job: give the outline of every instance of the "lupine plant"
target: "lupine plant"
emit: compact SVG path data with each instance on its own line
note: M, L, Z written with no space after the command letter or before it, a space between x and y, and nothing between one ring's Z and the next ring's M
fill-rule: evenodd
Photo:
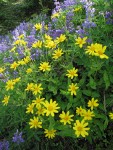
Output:
M113 62L112 55L112 48L113 44L111 34L113 34L112 30L112 24L107 24L108 18L112 17L112 13L107 11L100 10L96 1L82 0L72 0L74 1L65 0L62 4L56 0L54 1L55 7L49 20L46 15L42 16L37 20L33 20L32 23L21 23L9 36L1 37L0 51L1 53L0 60L1 64L0 69L0 89L1 93L0 95L1 103L0 110L1 108L0 119L1 117L0 126L0 134L6 136L5 138L18 145L22 144L26 141L32 142L33 139L39 140L41 136L49 139L53 139L57 137L70 137L76 139L86 139L91 142L97 139L101 139L106 137L106 131L113 118L113 96L112 89L113 79L112 74L113 70L112 63ZM1 139L1 145L3 145L4 139Z

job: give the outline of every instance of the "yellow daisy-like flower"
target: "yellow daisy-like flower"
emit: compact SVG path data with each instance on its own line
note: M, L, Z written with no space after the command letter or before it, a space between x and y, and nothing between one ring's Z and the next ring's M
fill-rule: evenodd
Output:
M26 113L29 113L33 114L34 112L34 104L32 103L33 104L28 104L28 107L25 109L27 109Z
M77 107L76 110L77 115L78 115L82 116L85 110L86 109L84 109L80 106L81 107Z
M51 70L51 65L50 67L49 62L42 62L41 64L40 62L39 70L44 71L42 72L49 71Z
M38 23L39 24L35 24L35 29L38 30L42 29L42 24Z
M35 99L37 100L33 100L33 104L36 105L37 108L40 107L43 102L43 100L46 98L40 98L40 96L39 96Z
M68 91L71 92L71 95L76 95L76 92L79 87L78 88L77 84L73 84L73 82L70 86L69 84L69 88Z
M85 110L82 115L84 118L84 120L92 120L92 116L93 118L95 116L93 112L93 111L88 110L88 111Z
M109 115L110 119L113 119L113 113L110 112Z
M6 105L6 107L9 101L10 96L5 96L3 100L2 101L3 105Z
M98 56L102 59L106 58L107 60L108 58L108 56L104 54L105 50L106 50L106 46L103 47L102 44L97 44L96 42L95 47L95 56Z
M32 120L31 118L29 123L30 127L31 128L42 128L42 122L39 121L39 118L34 116Z
M5 68L0 67L0 73L3 73L5 70Z
M69 115L69 111L68 110L66 114L63 110L62 113L58 116L61 118L60 122L64 123L64 125L68 124L66 123L71 124L72 120L73 121L72 117L75 115Z
M31 58L28 56L26 56L23 60L25 63L26 64L30 62Z
M97 104L98 100L93 98L92 99L88 101L88 107L91 107L91 110L95 109L94 108L94 107L98 107L99 104L98 103Z
M12 62L14 63L10 65L10 68L16 70L16 68L20 65L16 62Z
M78 69L72 68L74 69L67 70L68 74L65 75L69 77L68 78L74 79L73 78L78 76L77 71L78 73Z
M14 80L8 80L6 83L6 90L8 91L9 90L13 90L14 88L14 84L16 84L12 81Z
M66 36L62 34L61 34L59 38L58 36L55 40L55 44L56 42L57 44L62 42L66 40Z
M19 78L16 78L13 80L14 84L20 81L21 77L17 77Z
M44 134L45 132L45 137L49 137L47 138L52 139L55 137L56 130L52 129L51 130L45 129Z
M56 47L56 43L52 40L46 40L45 43L45 47L51 49L57 48Z
M87 131L91 129L86 126L88 126L88 122L87 124L83 119L81 122L78 120L76 120L75 124L74 122L74 127L73 128L75 131L75 135L78 137L83 136L81 137L85 137L89 134L88 133Z
M26 71L27 74L29 74L33 72L34 71L30 68L29 67Z
M42 116L46 113L44 111L45 109L45 108L41 106L39 106L38 105L36 114L40 116L41 114Z
M26 64L23 59L17 62L19 63L17 64L21 65L25 65Z
M42 46L42 41L39 40L31 45L33 46L31 47L36 48L41 48Z
M95 44L92 43L90 46L87 46L85 54L86 53L87 54L88 53L90 55L95 56Z
M24 90L27 91L32 91L33 89L34 84L32 83L28 83L27 86L28 87Z
M43 102L43 104L45 107L46 108L44 112L45 112L47 117L48 116L50 115L54 117L54 113L58 113L58 110L57 109L61 108L57 106L59 105L55 102L57 101L52 101L52 99L50 99L50 103L46 100L47 101Z
M87 38L88 37L80 38L82 37L78 37L75 41L76 41L75 44L79 45L79 46L81 49L86 42Z
M62 49L58 49L54 51L53 56L52 58L57 59L62 56L63 52Z
M52 39L53 38L49 35L45 34L44 36L47 41L51 41Z
M53 15L52 13L51 19L59 17L59 13L54 13Z
M43 85L41 84L36 85L38 84L34 84L33 89L32 90L34 95L41 94L43 89L41 86Z

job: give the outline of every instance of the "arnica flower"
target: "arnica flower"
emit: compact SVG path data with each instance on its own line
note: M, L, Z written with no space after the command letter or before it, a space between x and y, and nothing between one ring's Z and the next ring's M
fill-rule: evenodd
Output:
M81 38L82 37L78 37L75 41L76 41L75 44L79 45L80 48L82 48L84 44L86 44L87 37Z
M22 132L19 133L18 129L15 134L14 132L14 135L12 139L12 141L18 145L19 145L19 144L24 142L24 139L22 137Z
M16 84L12 81L14 80L8 80L6 83L6 90L8 91L9 90L13 90L14 88L14 84Z
M108 59L108 56L104 54L105 50L106 50L106 46L103 47L102 44L97 44L96 42L95 47L95 56L99 56L102 60L104 58Z
M43 100L46 98L42 98L39 96L35 99L37 100L33 100L32 102L37 108L40 107L43 102Z
M63 55L63 53L62 49L59 49L58 47L58 49L54 51L53 56L52 58L57 59Z
M38 30L42 29L42 24L39 23L34 25L36 30Z
M67 70L68 74L65 75L69 77L68 78L74 79L73 78L78 76L77 71L78 73L78 69L72 68L74 69Z
M24 90L27 91L32 91L33 89L34 84L32 83L28 83L27 86L28 87Z
M54 13L53 15L52 13L51 19L59 17L59 13Z
M5 68L0 67L0 73L3 73L5 70Z
M76 92L79 87L78 88L77 84L71 83L73 84L69 85L69 87L68 91L71 92L71 95L76 95Z
M18 39L24 39L24 34L22 34L18 36Z
M40 105L40 106L37 107L37 112L35 113L39 116L42 115L42 117L45 113L44 110L45 112L45 108Z
M45 132L45 137L49 137L47 138L52 139L55 137L56 130L52 129L51 130L45 129L44 134Z
M2 101L3 105L6 105L6 107L9 101L10 96L5 96L3 100Z
M81 122L78 120L76 120L75 124L74 122L74 127L73 128L75 131L75 135L78 137L83 136L81 137L85 137L89 134L88 133L87 131L91 129L86 126L88 126L88 122L87 124L83 119Z
M89 111L85 110L82 115L84 118L84 120L91 120L93 119L91 118L95 116L93 112L94 111L87 110Z
M42 41L39 40L31 45L33 46L31 47L36 48L41 48L42 46Z
M33 88L32 90L34 95L41 94L43 89L41 86L43 85L41 84L35 84L34 83Z
M29 123L30 127L31 128L42 128L42 122L39 121L39 118L34 116L32 120L31 118Z
M23 60L25 63L26 64L30 62L31 58L28 56L26 56Z
M40 62L39 70L44 71L42 72L49 71L51 70L51 65L50 67L49 62L42 62L41 64Z
M46 40L44 45L45 45L46 48L52 49L56 48L56 43L52 40Z
M113 119L113 113L110 112L109 115L110 119Z
M48 116L50 115L54 117L54 113L58 113L58 110L57 109L61 108L57 106L59 105L55 102L57 101L52 101L54 100L50 99L50 103L46 100L47 101L43 102L43 104L45 107L45 111L43 111L47 114L45 115Z
M52 39L53 38L49 35L45 34L44 36L46 40L51 41Z
M28 43L23 40L19 40L21 39L17 40L12 44L15 45L26 46L27 44Z
M28 104L28 107L25 109L27 109L26 113L30 113L33 114L34 112L34 106L36 106L32 103L33 104Z
M77 107L76 110L76 114L82 116L85 110L86 109L84 109L80 106L81 107Z
M88 101L88 107L91 107L91 110L95 109L94 108L94 107L98 107L99 104L98 103L97 104L98 100L93 98L92 99Z
M20 65L16 62L15 62L9 66L11 67L9 68L16 70L16 68Z
M72 120L73 121L72 117L75 115L70 115L68 110L66 114L63 110L62 112L59 116L61 120L59 121L65 124L64 125L68 124L66 123L71 124Z
M21 77L20 77L13 79L14 84L15 84L20 81Z
M55 44L56 42L57 44L62 42L66 40L66 36L62 34L61 34L59 38L58 36L55 40Z
M34 71L30 68L29 67L26 71L27 74L29 74L33 72Z

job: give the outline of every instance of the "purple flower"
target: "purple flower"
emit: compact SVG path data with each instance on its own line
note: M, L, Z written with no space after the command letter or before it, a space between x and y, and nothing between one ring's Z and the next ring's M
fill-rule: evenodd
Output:
M12 139L13 142L18 144L19 146L19 144L24 142L24 139L22 137L22 132L19 133L17 129L16 133L14 133L13 140Z
M3 140L5 141L0 141L0 150L9 150L9 141Z

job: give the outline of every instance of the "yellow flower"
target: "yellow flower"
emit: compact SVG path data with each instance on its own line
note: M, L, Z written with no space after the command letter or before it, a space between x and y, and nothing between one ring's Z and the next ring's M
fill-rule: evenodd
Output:
M31 45L33 46L31 47L36 48L41 48L42 46L42 41L39 40Z
M46 108L44 112L45 112L47 117L48 116L50 115L54 117L54 113L58 113L58 110L57 109L61 108L56 105L59 105L55 102L57 101L52 101L52 99L50 99L50 103L46 100L43 104L45 107Z
M84 118L84 120L92 120L92 117L95 116L93 112L89 110L87 111L85 110L82 115Z
M58 49L56 50L55 50L52 58L57 59L60 57L61 57L61 56L63 53L62 49Z
M81 11L83 9L81 8L83 7L79 6L75 8L74 11L75 12Z
M15 52L16 48L16 46L15 46L9 51L11 52Z
M14 84L20 81L21 78L19 77L17 78L16 78L13 80Z
M16 62L13 62L10 66L10 68L16 70L16 68L20 65Z
M42 24L38 23L39 24L35 24L36 31L37 30L43 29L42 28Z
M9 90L13 90L14 88L14 84L16 84L12 81L14 80L8 80L6 83L6 90L8 91Z
M25 109L27 109L26 113L30 113L33 114L34 110L33 111L34 107L34 104L32 103L33 104L28 104L28 107Z
M99 104L96 102L98 102L97 98L96 101L93 97L92 99L88 101L88 107L92 107L91 108L92 111L94 107L98 107Z
M6 107L9 101L10 96L5 96L3 100L2 101L3 105L6 105Z
M42 128L42 122L39 121L39 118L34 116L32 120L31 118L29 123L30 127L31 128Z
M73 78L78 76L77 71L78 73L78 69L74 70L76 69L74 68L66 71L69 73L65 75L69 77L68 78L74 79Z
M17 40L14 42L14 45L26 46L27 44L28 43L23 40L19 40L21 39Z
M63 110L62 112L63 113L58 116L61 118L60 122L64 123L64 125L68 124L66 123L71 124L72 120L73 121L72 117L75 115L69 115L69 111L68 110L66 114Z
M78 115L82 116L85 110L86 109L84 109L80 106L81 107L77 107L76 110L77 115Z
M86 53L87 54L88 53L90 55L94 56L95 54L95 44L91 44L90 46L87 46L85 54Z
M45 47L51 49L56 48L56 43L52 40L46 40L45 43Z
M82 37L78 37L75 41L76 41L75 44L79 45L79 46L81 49L86 42L87 38L88 37L80 38Z
M111 119L113 119L113 113L109 113L110 120Z
M79 87L78 88L77 84L73 84L73 83L70 85L69 86L68 92L69 90L71 93L71 95L76 95L76 91Z
M59 13L54 13L53 15L52 13L51 19L59 17Z
M39 96L35 99L37 100L33 100L33 104L36 105L37 108L40 107L43 102L43 100L46 98L40 98L40 96Z
M62 42L66 40L66 36L62 34L61 34L59 38L58 36L55 40L55 41L57 44Z
M28 83L27 85L27 89L26 87L25 91L30 91L31 90L32 92L33 88L33 85L34 87L33 83Z
M17 62L19 63L17 64L21 65L25 65L26 64L23 59Z
M52 130L45 129L44 134L45 132L45 137L49 137L47 138L52 139L55 137L56 130L52 129Z
M19 39L23 39L24 38L24 34L22 34L18 36Z
M5 69L5 68L0 67L0 73L3 73Z
M45 109L43 107L39 106L36 108L38 109L36 114L40 115L38 116L42 115L43 116L45 112L44 111Z
M29 67L26 71L27 74L29 74L33 72L34 71L30 68Z
M39 70L42 70L43 72L48 71L52 70L51 69L51 65L50 67L49 62L42 62L41 64L40 62Z
M51 41L52 39L53 38L48 35L46 33L44 36L47 41Z
M81 122L78 120L76 120L75 124L74 122L74 127L73 128L75 131L75 135L78 137L80 137L81 134L82 137L86 137L88 134L88 132L87 131L91 128L86 127L88 126L88 122L87 124L83 119Z
M97 44L96 42L95 47L95 56L99 56L102 60L104 58L108 59L108 56L104 54L105 50L106 50L106 46L102 47L102 44Z
M26 65L29 61L30 63L31 58L28 56L26 56L23 60L25 63Z
M34 95L37 95L38 93L41 94L43 89L41 86L43 85L41 84L34 84L34 85L32 90Z

